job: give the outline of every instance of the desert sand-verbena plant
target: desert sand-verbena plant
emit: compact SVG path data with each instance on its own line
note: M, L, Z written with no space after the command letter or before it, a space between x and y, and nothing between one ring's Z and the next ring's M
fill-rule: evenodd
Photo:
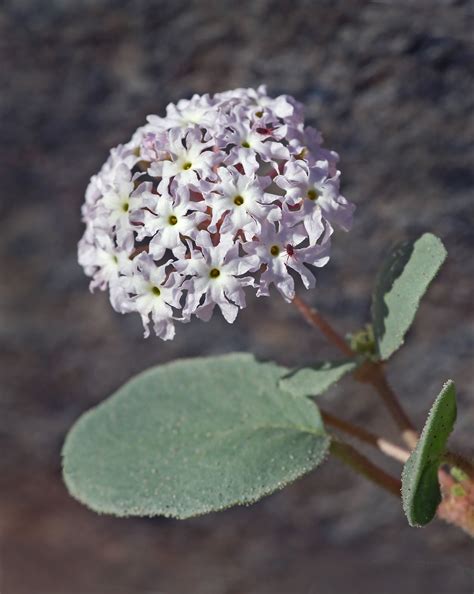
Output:
M403 343L421 299L447 255L440 239L429 233L393 248L376 279L370 322L359 332L344 339L320 314L295 295L295 280L300 279L307 290L315 286L314 268L328 263L334 228L350 230L355 207L341 195L337 153L323 148L320 132L305 125L302 105L290 96L270 98L263 87L193 97L168 106L165 117L152 115L127 144L114 148L100 172L91 178L82 212L86 229L79 245L79 261L91 279L91 289L109 290L111 305L120 313L139 312L148 337L151 327L164 341L174 338L176 321L189 322L193 315L209 321L217 304L227 322L234 322L240 308L245 307L245 291L254 288L258 296L269 297L271 285L338 348L344 357L293 370L242 353L178 361L150 369L128 382L104 403L83 416L71 430L64 447L64 477L71 494L96 511L121 515L162 515L184 518L255 501L317 467L330 453L401 499L410 525L425 525L436 514L474 534L474 470L471 462L445 448L456 418L455 384L449 380L436 398L420 435L385 378L384 364ZM404 447L320 409L313 400L348 373L374 387L398 425ZM340 435L362 440L404 464L401 481L370 461Z

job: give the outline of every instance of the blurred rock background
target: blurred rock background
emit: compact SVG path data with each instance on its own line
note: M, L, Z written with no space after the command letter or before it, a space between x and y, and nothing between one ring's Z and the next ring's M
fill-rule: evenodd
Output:
M419 424L444 380L451 376L458 384L460 419L451 443L471 453L474 409L472 385L474 236L473 181L473 3L447 0L352 1L294 0L135 0L4 0L0 9L1 224L0 243L0 590L2 594L365 594L468 594L474 589L473 543L459 531L436 522L422 531L408 528L399 503L333 462L255 505L184 522L168 520L127 520L96 516L67 496L60 474L60 449L67 430L83 411L98 403L134 373L153 364L179 357L244 350L291 365L335 354L281 299L252 300L232 327L216 315L211 323L180 326L175 341L143 340L139 317L114 314L104 294L89 295L86 278L76 263L76 244L82 233L79 211L88 178L101 166L110 147L127 139L149 113L162 114L167 103L192 94L266 83L273 94L290 93L306 104L308 120L323 131L327 145L341 153L345 194L359 205L354 231L336 236L331 264L320 273L318 290L303 296L319 307L342 330L354 330L366 320L373 277L385 250L395 241L429 229L443 238L451 258L425 300L406 345L393 361L389 377ZM324 397L327 407L337 410L345 393L344 414L395 437L390 421L374 395L346 380Z

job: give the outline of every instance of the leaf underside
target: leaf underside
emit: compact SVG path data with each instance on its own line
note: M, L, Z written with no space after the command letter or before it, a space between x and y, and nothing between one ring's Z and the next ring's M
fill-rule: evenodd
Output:
M279 389L276 383L286 370L271 363L259 363L250 355L237 353L224 356L183 360L152 368L129 381L105 402L83 415L68 434L63 450L63 467L65 482L72 495L95 511L122 516L151 516L160 515L185 518L223 509L233 505L250 503L282 487L319 465L328 453L329 441L317 409L311 401L295 397Z
M411 526L422 526L428 523L434 516L441 499L441 494L437 474L445 448L447 440L453 428L456 417L456 400L454 383L450 380L445 385L432 406L419 441L416 447L405 464L402 475L402 498L404 511Z
M388 359L403 343L405 335L413 321L421 299L440 268L446 257L447 253L440 239L427 232L414 242L407 241L400 244L391 252L378 274L372 304L372 315L374 332L379 356L383 360Z

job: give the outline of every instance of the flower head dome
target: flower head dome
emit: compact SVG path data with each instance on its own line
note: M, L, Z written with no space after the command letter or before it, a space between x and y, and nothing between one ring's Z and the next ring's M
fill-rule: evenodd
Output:
M290 96L269 97L263 87L193 97L168 106L165 117L150 115L147 124L137 130L130 141L113 149L100 172L91 178L82 212L86 230L79 244L79 262L91 279L91 289L109 290L112 306L121 313L139 312L148 337L150 321L156 334L166 340L174 337L174 321L189 321L193 315L208 321L217 305L228 322L234 321L240 308L245 306L244 287L254 287L258 296L267 296L272 284L288 302L295 296L295 277L299 276L306 288L312 288L316 280L310 267L324 266L328 262L333 227L350 228L354 207L339 192L340 173L337 169L338 154L321 147L322 138L314 128L305 127L302 106Z

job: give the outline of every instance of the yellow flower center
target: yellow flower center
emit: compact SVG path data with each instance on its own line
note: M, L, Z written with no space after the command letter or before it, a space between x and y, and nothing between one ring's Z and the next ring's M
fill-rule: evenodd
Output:
M170 215L168 219L169 224L172 225L176 225L178 221L177 217L174 215Z
M209 274L210 278L215 279L219 277L220 275L220 270L216 268L214 268L210 270Z
M272 245L270 249L270 251L271 255L275 257L279 255L280 251L280 247L277 245Z
M153 286L151 290L154 295L156 296L160 296L161 292L159 288L155 286Z
M241 195L237 195L234 199L233 201L236 206L240 206L244 203L244 199Z
M295 159L304 159L308 152L308 150L306 147L302 147L304 148L295 156Z

